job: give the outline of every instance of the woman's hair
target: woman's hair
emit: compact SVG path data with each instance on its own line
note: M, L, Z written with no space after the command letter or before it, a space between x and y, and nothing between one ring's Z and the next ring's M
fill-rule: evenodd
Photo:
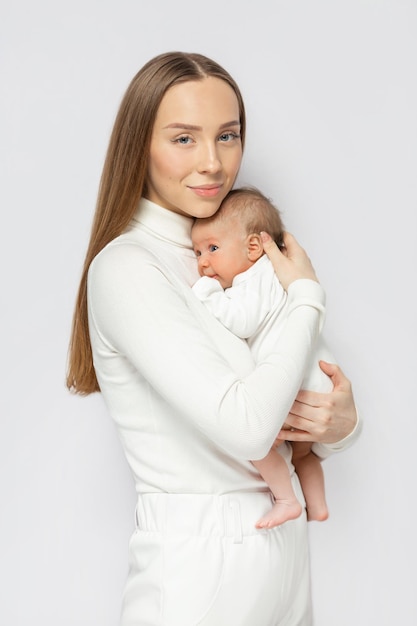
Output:
M145 64L132 80L122 100L113 128L104 164L90 239L83 268L73 319L68 358L67 385L70 390L81 395L87 395L99 390L93 363L87 316L87 277L89 266L96 255L111 241L125 230L132 218L139 200L146 191L146 185L151 137L155 119L161 100L169 88L176 84L201 80L207 77L216 77L226 82L235 92L238 102L240 116L242 148L244 144L246 119L243 100L238 86L231 76L216 62L200 54L179 52L168 52L155 57Z
M247 234L256 233L263 231L267 232L274 240L278 247L282 249L284 245L283 239L284 227L280 213L276 206L260 191L256 187L248 186L232 189L224 198L218 211L211 217L203 219L206 221L218 221L232 217L236 217L243 226Z

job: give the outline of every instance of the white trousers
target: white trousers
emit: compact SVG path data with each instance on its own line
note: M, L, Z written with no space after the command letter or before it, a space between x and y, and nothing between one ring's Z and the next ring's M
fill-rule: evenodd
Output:
M208 495L146 494L139 497L136 514L138 526L129 543L129 574L124 595L121 626L312 626L311 610L308 547L305 515L272 530L257 530L254 525L258 518L271 508L271 495L265 492L247 493L240 492L223 495Z

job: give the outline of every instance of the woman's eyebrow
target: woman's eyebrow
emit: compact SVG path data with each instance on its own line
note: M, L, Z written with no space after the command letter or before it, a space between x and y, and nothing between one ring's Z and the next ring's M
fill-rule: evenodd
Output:
M194 130L198 131L203 129L200 126L179 122L177 123L171 123L164 127L164 129L173 128L173 129ZM223 129L232 126L239 126L241 121L235 120L230 121L220 125L219 129Z

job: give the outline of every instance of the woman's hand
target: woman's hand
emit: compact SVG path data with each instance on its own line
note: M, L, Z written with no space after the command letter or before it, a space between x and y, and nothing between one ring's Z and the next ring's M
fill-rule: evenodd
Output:
M279 280L286 291L289 285L297 279L311 279L318 282L315 272L310 260L305 251L298 243L294 237L289 233L284 233L284 240L285 248L284 252L281 251L268 233L262 232L261 236L263 247L273 266Z
M340 441L353 432L357 420L357 416L350 382L337 365L320 361L320 367L332 380L334 387L333 391L329 393L318 393L303 390L299 392L286 421L285 427L278 433L277 444L284 440L293 441L310 441L332 444Z

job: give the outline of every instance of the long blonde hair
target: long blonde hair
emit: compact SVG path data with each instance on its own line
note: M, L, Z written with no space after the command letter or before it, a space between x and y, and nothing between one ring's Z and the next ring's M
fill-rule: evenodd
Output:
M96 255L111 241L125 230L132 218L139 200L146 192L146 184L151 136L156 115L162 99L168 89L176 84L201 80L207 77L216 77L228 83L235 92L239 105L242 147L244 143L246 118L243 100L238 86L231 76L216 62L200 54L179 52L168 52L157 56L146 63L132 80L122 100L113 128L103 168L89 243L84 263L74 312L68 357L67 386L72 392L84 395L100 391L94 368L88 325L87 304L87 277L89 266Z

